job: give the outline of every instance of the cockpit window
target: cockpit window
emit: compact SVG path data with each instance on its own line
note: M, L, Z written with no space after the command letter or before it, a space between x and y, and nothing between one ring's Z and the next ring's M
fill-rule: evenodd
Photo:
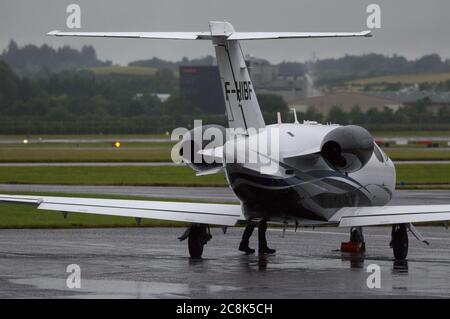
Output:
M385 156L384 158L381 150L377 144L375 144L374 147L374 152L376 157L379 161L383 163L385 160Z
M380 150L383 156L385 162L387 162L389 159L388 155L381 149Z

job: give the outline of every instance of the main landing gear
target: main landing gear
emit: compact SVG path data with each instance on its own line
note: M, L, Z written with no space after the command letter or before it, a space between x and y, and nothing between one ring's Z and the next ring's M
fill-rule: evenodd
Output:
M191 258L201 258L204 247L212 238L210 231L209 225L203 224L193 224L186 229L183 235L179 237L180 242L188 238L188 248ZM407 232L408 228L408 224L397 224L392 226L390 247L392 248L395 259L399 261L406 259L408 252L408 236ZM365 251L364 237L362 231L362 227L352 227L350 231L350 241L346 243L341 243L341 251L355 253L360 253ZM265 234L267 227L267 222L264 220L259 223L259 254L274 254L275 250L268 248ZM254 250L248 247L248 241L257 223L249 223L244 234L240 249L248 253L254 253ZM428 244L420 235L415 234L415 230L411 224L409 228L417 238Z
M211 240L212 238L210 231L209 225L203 224L193 224L187 228L183 235L178 238L181 241L188 239L188 248L190 256L197 259L202 257L203 249L207 242Z
M393 250L394 256L396 260L405 260L407 256L408 252L408 244L407 225L405 224L398 224L392 226L392 229L390 246Z
M394 257L397 261L401 261L406 259L408 252L408 235L407 233L408 229L413 233L416 238L428 244L423 238L411 224L397 224L392 226L391 238L390 246L393 250ZM362 227L352 227L350 231L350 241L341 244L341 251L351 253L360 253L365 251L365 247L364 238L362 231Z

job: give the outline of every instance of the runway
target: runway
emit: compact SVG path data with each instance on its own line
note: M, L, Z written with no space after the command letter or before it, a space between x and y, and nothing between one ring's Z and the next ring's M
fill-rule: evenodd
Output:
M0 193L6 193L13 194L19 192L29 192L83 194L122 195L146 197L150 199L153 198L170 198L177 199L198 200L214 202L237 202L236 198L230 189L225 187L171 187L149 186L95 186L39 185L5 184L0 184ZM394 193L394 197L389 205L405 205L448 204L450 201L450 190L399 190Z
M112 143L118 140L122 142L131 143L129 142L140 143L170 142L172 141L170 137L128 137L120 138L120 135L115 137L111 137L69 138L49 138L31 137L27 138L24 134L23 138L16 137L12 138L0 138L0 144L22 144L26 138L28 144L64 143L73 144L80 143L78 144L91 143ZM415 136L403 137L401 136L397 137L393 136L381 137L374 136L375 141L380 141L397 144L404 145L408 143L419 141L444 142L450 142L450 136Z
M170 187L148 186L78 186L56 185L31 185L9 184L0 184L0 192L4 193L25 192L65 193L76 194L92 194L115 195L140 196L151 198L167 198L180 199L199 200L215 202L225 202L236 201L235 197L229 188L221 187Z
M4 163L0 163L0 167L128 167L148 167L171 166L184 166L184 164L179 164L172 162L72 162L24 162L22 163L18 162L10 163L6 162ZM423 161L395 161L394 164L397 165L420 164L450 164L450 160L425 160Z
M237 249L242 229L230 229L225 236L219 228L212 229L213 238L205 248L204 259L195 261L188 258L186 243L181 243L176 239L183 229L169 228L90 229L52 230L0 230L0 298L237 298L372 298L376 297L399 298L434 297L448 298L450 294L450 278L447 273L450 266L450 233L443 228L427 227L418 228L430 242L432 246L427 246L410 237L410 252L407 263L395 263L392 258L392 250L388 247L390 228L365 228L367 251L365 256L343 255L336 250L342 241L348 240L347 230L328 228L312 230L288 231L284 239L279 230L268 231L269 242L278 252L273 256L242 255ZM76 263L81 269L81 289L68 289L67 284L67 266ZM368 288L367 283L367 267L374 264L380 267L380 288Z
M32 138L0 138L0 144L23 144L25 139L27 144L52 144L56 143L61 144L75 144L98 143L113 143L117 141L124 143L162 143L171 142L170 138L145 137L139 138L140 137L128 138L110 138L112 137L104 138L38 138L34 137Z

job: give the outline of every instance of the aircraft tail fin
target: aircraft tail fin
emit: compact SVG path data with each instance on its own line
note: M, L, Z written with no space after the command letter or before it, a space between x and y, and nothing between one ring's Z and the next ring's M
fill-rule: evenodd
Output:
M225 101L225 105L228 118L229 126L233 128L243 128L246 132L250 128L258 129L266 126L259 106L254 88L251 80L243 53L238 40L228 40L229 37L234 34L234 30L231 24L227 22L218 22L212 21L210 24L211 35L214 37L213 42L215 49L219 70Z
M69 36L84 37L156 39L187 40L210 40L214 43L225 100L226 110L230 128L241 128L248 132L249 128L259 129L265 127L264 120L256 96L255 92L239 42L241 40L285 39L304 38L355 37L371 37L371 31L353 32L236 32L230 23L223 21L209 21L210 30L206 32L71 32L51 31L47 35L56 36Z

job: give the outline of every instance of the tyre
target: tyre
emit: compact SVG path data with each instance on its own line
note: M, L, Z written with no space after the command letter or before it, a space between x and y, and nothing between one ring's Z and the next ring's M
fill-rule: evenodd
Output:
M400 225L395 225L392 234L392 245L394 256L396 260L402 260L406 259L408 252L408 237L407 232L406 225L402 224Z

